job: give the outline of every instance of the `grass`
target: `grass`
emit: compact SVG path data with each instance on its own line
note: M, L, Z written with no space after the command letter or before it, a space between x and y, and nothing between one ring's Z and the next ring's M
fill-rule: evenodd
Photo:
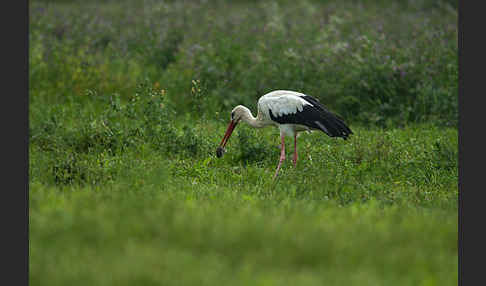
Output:
M145 1L139 7L128 1L108 1L96 5L66 1L30 1L29 64L29 283L37 285L457 285L458 276L457 230L458 176L457 85L457 11L450 1L376 1L357 3L353 1L268 1L264 2L222 1ZM354 133L349 140L337 140L317 132L299 136L297 168L292 167L290 152L276 181L271 180L280 155L278 129L271 128L256 130L243 124L238 125L227 146L228 152L219 160L214 153L224 133L232 106L245 103L256 114L256 98L273 89L291 89L309 93L346 119ZM289 137L286 150L293 143Z
M174 284L179 285L212 284L318 285L323 283L373 285L403 284L446 285L457 280L457 174L456 131L423 126L402 130L385 131L356 128L356 136L348 142L332 140L321 134L302 135L299 149L301 159L296 170L286 161L277 182L271 180L278 157L278 137L273 130L255 130L240 125L229 144L228 153L221 159L203 152L199 156L167 155L144 145L132 151L104 159L103 153L84 159L88 169L86 178L103 176L108 182L101 182L48 186L49 170L39 170L30 186L30 272L32 285L92 284L96 285L127 284ZM225 126L216 124L206 128L216 144ZM237 144L242 138L250 142L250 147ZM43 161L33 158L32 166L42 166ZM259 150L268 156L253 154ZM243 162L241 157L252 158Z
M400 285L447 285L457 281L457 268L456 215L451 212L401 207L381 208L374 200L365 204L357 203L342 207L330 202L288 197L280 201L275 200L270 192L262 199L235 188L195 186L188 180L180 179L147 186L138 192L129 186L98 189L94 187L74 188L67 192L51 188L33 187L31 193L31 251L31 284L38 285L90 284L95 285L211 285L218 284L253 285L317 285L321 284Z

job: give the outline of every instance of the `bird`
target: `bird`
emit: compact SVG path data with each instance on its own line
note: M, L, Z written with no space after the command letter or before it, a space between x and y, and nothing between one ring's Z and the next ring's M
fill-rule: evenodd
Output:
M294 138L294 151L292 161L295 168L296 166L298 157L297 150L297 137L299 133L304 131L311 132L315 130L322 131L330 137L337 137L346 140L353 133L340 116L332 112L327 108L317 99L309 95L295 91L287 90L274 90L260 97L257 104L257 115L255 118L249 109L241 104L234 107L231 113L231 119L221 142L216 151L218 159L224 154L226 145L235 127L242 121L255 128L260 128L268 126L274 126L279 128L281 144L280 147L280 158L273 179L277 177L282 164L286 157L285 152L285 137Z

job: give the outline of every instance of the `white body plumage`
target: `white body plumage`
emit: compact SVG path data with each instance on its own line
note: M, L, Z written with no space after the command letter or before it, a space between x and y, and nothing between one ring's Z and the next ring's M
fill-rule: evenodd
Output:
M285 90L276 90L263 95L258 101L258 112L257 119L261 113L262 120L268 121L271 124L278 126L282 135L293 137L298 131L310 131L311 129L305 125L292 123L282 123L272 120L270 113L271 111L274 117L281 117L298 113L299 112L303 112L305 105L314 106L302 98L307 95L298 92Z

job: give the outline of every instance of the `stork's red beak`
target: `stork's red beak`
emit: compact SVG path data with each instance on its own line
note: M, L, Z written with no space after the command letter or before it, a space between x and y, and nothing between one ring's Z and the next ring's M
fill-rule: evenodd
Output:
M217 157L221 157L223 155L224 151L224 149L233 131L238 123L239 122L231 120L226 131L224 136L219 146L216 151Z

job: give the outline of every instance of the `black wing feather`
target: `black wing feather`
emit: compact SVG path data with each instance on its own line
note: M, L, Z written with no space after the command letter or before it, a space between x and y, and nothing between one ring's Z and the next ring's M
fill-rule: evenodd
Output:
M310 96L302 96L302 98L313 105L304 105L303 110L292 114L278 116L274 116L271 109L269 113L272 120L281 124L297 124L304 125L312 129L316 129L322 131L331 137L340 137L347 139L348 136L353 133L347 125L346 125L341 117L331 112L316 99Z

